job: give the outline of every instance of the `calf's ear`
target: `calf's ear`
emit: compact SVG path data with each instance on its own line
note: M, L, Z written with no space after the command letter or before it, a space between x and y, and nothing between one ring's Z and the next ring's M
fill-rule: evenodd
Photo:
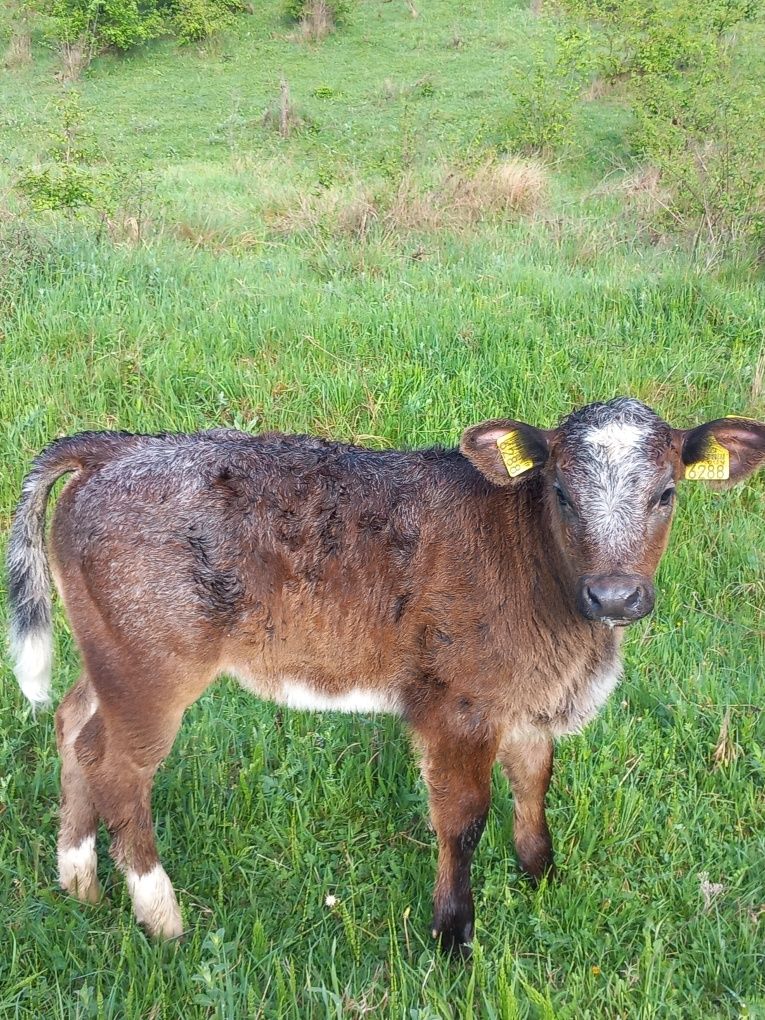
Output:
M483 475L496 485L508 485L529 475L543 466L548 456L551 432L539 429L525 423L504 419L495 419L465 429L460 442L460 450Z
M734 416L711 421L692 429L680 431L682 460L685 467L685 479L718 483L714 487L725 488L743 480L765 463L765 424L753 420Z

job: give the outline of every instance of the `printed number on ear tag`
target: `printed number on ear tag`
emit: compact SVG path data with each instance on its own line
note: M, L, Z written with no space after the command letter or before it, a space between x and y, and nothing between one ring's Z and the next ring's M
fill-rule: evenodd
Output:
M508 474L513 477L517 476L534 467L534 461L530 459L522 444L519 434L515 431L511 431L496 442Z
M687 466L685 472L685 480L705 480L720 481L729 479L729 451L712 436L710 436L704 458L692 464Z

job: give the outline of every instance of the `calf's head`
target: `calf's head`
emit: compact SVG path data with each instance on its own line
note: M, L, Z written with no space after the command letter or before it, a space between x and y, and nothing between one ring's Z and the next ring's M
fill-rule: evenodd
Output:
M540 482L537 488L578 609L586 618L612 625L626 625L651 613L655 598L653 576L666 546L674 509L676 484L684 479L705 481L721 487L741 481L765 462L765 424L737 417L718 419L688 430L673 429L646 405L628 398L590 404L566 417L556 429L546 430L508 419L492 420L465 430L460 450L495 485L512 486L536 476Z

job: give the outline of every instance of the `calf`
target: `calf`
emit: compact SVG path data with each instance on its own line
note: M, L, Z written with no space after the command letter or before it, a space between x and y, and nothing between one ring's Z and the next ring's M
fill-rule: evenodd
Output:
M67 471L76 473L58 498L50 544L52 570L82 656L84 670L55 713L62 786L58 861L61 886L84 901L98 900L95 841L99 818L112 834L112 856L125 874L137 917L153 935L180 936L183 922L172 886L157 856L150 805L154 773L172 746L186 708L221 674L229 674L260 697L301 709L394 713L407 723L419 748L439 850L433 929L447 951L470 942L474 919L469 866L488 814L492 765L501 762L514 794L514 840L521 866L535 880L552 870L554 857L543 805L551 776L554 738L580 730L609 696L620 675L619 646L623 626L647 615L655 604L652 577L666 545L679 479L688 478L734 483L765 462L765 425L742 418L719 419L689 430L674 430L644 404L625 398L585 406L548 431L512 420L494 420L467 429L458 449L377 452L306 436L250 435L224 429L184 436L85 433L56 441L40 455L24 484L9 543L11 645L21 689L34 705L48 701L51 658L50 578L44 538L45 507L52 484Z

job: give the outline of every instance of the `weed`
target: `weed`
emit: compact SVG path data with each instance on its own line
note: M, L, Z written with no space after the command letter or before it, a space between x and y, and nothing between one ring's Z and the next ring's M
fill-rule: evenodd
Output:
M6 69L13 70L28 67L32 62L31 33L28 27L23 26L14 29L3 57L3 65Z

